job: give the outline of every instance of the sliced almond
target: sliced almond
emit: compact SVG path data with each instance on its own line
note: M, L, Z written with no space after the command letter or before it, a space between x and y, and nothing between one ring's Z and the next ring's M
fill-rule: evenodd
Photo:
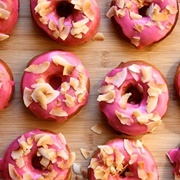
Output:
M48 20L46 16L43 16L39 18L40 22L45 25L48 25Z
M15 165L13 165L9 163L8 166L9 176L14 180L22 180L22 178L17 172L14 166Z
M98 96L97 101L99 102L104 101L108 103L110 103L114 102L114 100L116 96L115 91L113 90L110 91L104 94Z
M116 165L118 165L122 164L125 158L125 156L118 150L120 149L114 148L115 157L115 161Z
M92 151L84 149L85 148L80 148L80 151L82 155L85 159L87 159L91 156L92 152Z
M73 163L73 166L72 167L75 174L81 175L82 173L82 168L80 164L78 163Z
M91 130L97 134L102 134L102 126L98 123L96 124L95 125L91 127Z
M152 118L150 119L153 121L157 121L161 120L161 116L157 113L154 113Z
M29 106L33 101L31 95L33 91L30 89L26 87L25 87L23 95L23 100L26 107L30 107Z
M121 123L121 124L130 126L133 122L133 120L123 114L116 110L115 111L116 117L118 118Z
M49 114L60 117L67 117L68 115L68 113L66 111L59 107L53 107L49 113Z
M120 72L116 73L114 76L110 77L107 76L105 79L106 84L107 83L110 83L118 87L120 87L123 83L125 80L127 76L127 68L123 68Z
M0 34L0 41L1 41L5 40L9 38L9 35L1 33Z
M152 79L152 67L150 66L146 66L148 67L142 67L141 69L142 75L141 80L143 83L150 82Z
M42 10L44 10L48 8L49 6L50 8L51 2L49 1L43 1L39 3L38 3L34 10L41 15Z
M99 166L95 169L94 173L95 179L104 179L104 178L106 171L102 168L104 167Z
M106 93L114 89L114 85L108 84L104 86L101 86L99 90L97 91L100 93Z
M120 107L125 110L126 110L126 108L128 101L129 97L133 94L131 93L128 93L124 94L121 98L119 102Z
M50 64L50 63L51 62L47 61L41 64L33 64L29 66L25 69L26 72L30 72L35 74L39 74L43 73L49 68Z
M92 40L99 41L104 41L105 37L103 33L98 32L98 33L93 36Z
M96 169L96 168L99 164L97 159L95 158L91 158L90 163L90 168L95 169Z

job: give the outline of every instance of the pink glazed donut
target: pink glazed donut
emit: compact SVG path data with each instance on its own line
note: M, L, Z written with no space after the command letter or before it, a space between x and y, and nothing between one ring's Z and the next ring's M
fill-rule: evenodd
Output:
M2 172L3 179L8 180L36 180L49 180L62 179L71 180L71 167L74 162L75 158L75 153L70 151L66 142L65 137L61 133L57 134L51 133L53 132L38 130L38 129L26 133L20 136L11 143L6 152L3 159L0 159L0 163L2 166L0 169Z
M150 0L152 1L145 0L141 1L125 0L112 0L111 7L107 13L107 17L112 19L112 21L115 25L120 35L122 34L134 45L139 49L141 49L152 44L152 43L157 42L163 39L172 32L174 28L178 18L178 4L177 0Z
M174 83L176 91L179 97L180 97L180 64L179 64L176 71L174 79Z
M52 38L58 42L67 45L78 45L90 40L97 32L98 27L100 20L100 13L98 5L96 1L97 0L42 0L44 1L37 0L31 0L31 11L34 19L38 26L42 29Z
M30 61L23 75L21 86L22 88L23 100L26 107L35 115L40 118L47 119L51 119L55 120L59 122L63 122L68 119L74 115L87 103L89 91L89 79L88 72L82 64L80 60L73 54L69 52L65 52L56 50L58 51L51 51L37 56Z
M116 130L123 133L131 135L137 135L144 134L148 132L152 132L157 125L161 123L161 119L165 114L167 110L168 106L169 98L169 92L166 81L164 77L158 69L151 65L143 61L130 61L125 63L121 63L118 67L110 71L102 82L102 86L99 90L100 95L98 97L99 107L102 112L106 115L109 124Z
M15 84L13 79L13 75L10 68L9 67L4 61L0 59L0 111L9 106L9 103L13 95L14 89L14 84Z
M98 146L98 149L93 156L90 161L90 164L88 170L88 179L91 180L97 180L95 179L102 180L124 180L122 179L129 180L145 179L148 180L158 180L158 172L155 161L153 157L149 151L139 140L135 141L126 139L114 139L109 141L104 145L102 145Z
M180 178L180 148L176 148L171 150L167 153L167 155L170 161L174 167L173 171L174 177L175 180L179 180Z
M8 38L9 38L10 35L18 19L18 15L19 1L17 0L0 0L0 31L0 41L2 41Z

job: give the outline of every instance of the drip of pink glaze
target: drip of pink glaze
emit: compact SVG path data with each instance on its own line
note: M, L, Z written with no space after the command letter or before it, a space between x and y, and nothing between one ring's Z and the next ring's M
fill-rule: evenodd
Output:
M0 110L2 110L7 107L8 107L9 103L10 100L14 89L14 84L15 84L13 80L12 74L10 69L7 65L6 63L1 60L0 61L0 97L1 101L0 106Z
M143 18L137 19L131 19L130 15L130 11L139 14L139 12L138 12L140 8L137 4L132 4L132 7L130 7L130 10L125 6L121 9L118 7L115 0L112 0L112 5L116 7L117 10L123 10L125 13L125 15L119 16L114 15L113 18L112 16L113 21L117 27L118 32L121 28L123 33L131 42L133 37L140 38L140 39L139 43L135 44L134 45L139 49L141 49L152 44L152 43L157 42L161 40L171 33L170 32L174 29L174 28L177 21L178 13L178 4L177 0L165 0L161 1L157 0L153 0L150 4L159 5L162 11L167 7L165 6L170 5L177 9L177 13L168 15L168 20L164 21L157 22L152 20L151 19L148 15L144 16L141 17ZM142 31L138 31L134 29L134 25L138 24L142 25L143 29ZM133 1L127 0L125 0L125 4ZM157 23L160 23L160 26L158 27ZM170 24L173 26L169 27L169 25ZM150 25L147 24L150 22Z
M19 0L2 0L4 1L0 0L7 6L6 10L10 12L10 15L8 19L7 20L5 19L0 18L0 24L4 24L0 26L0 34L4 34L9 35L12 31L18 19L18 14L19 4Z
M123 68L119 67L110 71L106 76L107 77L112 77L119 72L121 72L125 67L127 70L127 74L126 78L120 87L118 87L114 86L115 94L115 98L113 102L112 103L108 103L104 101L99 102L99 107L102 112L106 115L108 122L114 129L120 132L130 135L138 135L143 134L148 132L148 127L144 124L140 124L133 115L132 115L135 110L139 110L142 114L147 114L146 107L148 96L147 89L148 91L148 82L144 83L141 80L142 73L136 73L136 77L135 75L134 78L128 69L129 66L133 64L139 65L140 69L143 67L152 66L147 64L146 64L141 61L133 61L128 64L123 66ZM136 86L139 84L142 88L142 100L140 103L136 104L127 103L127 105L126 109L122 109L119 104L119 102L123 94L124 89L126 89L129 84ZM167 87L167 92L162 92L158 97L158 102L155 108L152 112L153 113L158 113L161 118L165 115L166 112L168 107L169 97L169 92ZM158 84L162 84L167 85L167 84L162 74L156 69L152 67L152 73L153 75L151 80ZM129 118L130 118L132 123L130 125L122 124L115 114L115 110L116 110L124 115ZM103 87L109 83L105 83L105 78L102 83Z
M87 33L86 34L82 34L82 38L77 38L69 33L68 37L64 40L63 40L59 37L60 38L55 38L53 35L53 31L50 29L49 29L48 25L44 24L40 21L40 17L41 17L37 12L36 14L35 7L37 6L38 0L32 0L30 1L31 7L31 12L35 21L39 27L45 31L48 35L56 41L62 44L69 45L76 45L84 43L90 40L97 32L98 27L100 22L100 11L97 3L96 0L90 0L91 2L91 9L94 14L94 20L92 21L90 20L87 24L87 25L89 29ZM66 17L63 24L70 27L70 29L71 31L73 27L72 24L74 22L76 22L84 18L86 16L85 15L82 11L75 9L74 8L74 12L67 17ZM48 23L50 19L53 19L54 23L55 23L57 28L59 28L58 26L58 22L61 17L58 14L56 10L57 7L59 3L63 2L63 0L58 1L52 0L50 6L52 9L52 11L47 15L46 16Z
M86 90L83 101L82 102L78 102L76 98L75 103L76 104L72 107L68 107L64 101L65 99L65 95L61 93L59 95L56 99L47 105L47 110L42 109L42 107L37 102L33 101L28 107L30 111L38 117L44 119L51 119L55 120L59 122L64 122L80 110L80 108L86 104L88 100L89 82L89 77L88 72L82 64L80 60L73 54L69 52L57 51L51 51L38 56L32 60L30 64L40 64L46 61L50 61L50 65L49 67L44 73L40 74L35 74L28 72L24 72L24 74L22 80L22 92L23 94L25 88L33 89L31 86L34 84L36 84L38 79L43 78L45 82L49 83L49 78L55 76L59 76L57 77L61 78L62 83L65 82L69 83L70 82L70 78L72 77L78 80L79 78L79 73L77 69L76 68L81 67L83 72L82 72L84 76L84 81L82 85L83 85ZM74 70L70 76L64 76L62 75L63 71L63 67L59 65L58 66L53 63L52 58L54 56L59 56L63 58L72 65L75 66L75 70ZM50 114L50 110L51 111L53 107L57 107L57 106L62 108L68 115L69 116L64 116L60 117ZM70 89L66 92L69 94L74 97L75 97L75 91L71 86ZM61 91L61 85L55 90L60 91ZM58 100L60 103L60 105L58 105Z
M180 148L175 148L177 149L173 149L168 152L167 155L170 161L174 167L173 172L173 173L175 177L176 178L180 178Z

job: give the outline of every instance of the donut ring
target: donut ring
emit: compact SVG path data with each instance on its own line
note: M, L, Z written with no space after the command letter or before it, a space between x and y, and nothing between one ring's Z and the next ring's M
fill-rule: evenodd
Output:
M175 89L179 97L180 97L180 64L179 64L176 71L175 75L174 80Z
M9 106L9 103L13 95L14 89L14 84L15 84L13 79L13 75L10 68L9 67L4 61L0 59L0 97L1 101L0 106L0 111Z
M127 179L125 180L135 179L158 180L158 173L155 161L153 157L146 147L138 140L136 141L125 139L113 139L109 141L104 145L102 145L98 146L98 149L94 154L90 161L90 164L88 170L88 179L91 180L96 180L96 179L100 180L109 179L107 180L114 179L112 180L119 179Z
M37 56L30 61L23 75L22 80L22 88L23 100L26 107L35 115L40 118L45 119L51 119L55 120L59 122L63 122L75 115L86 104L88 99L89 89L89 81L88 72L82 64L80 60L73 54L69 52L57 51L51 51Z
M121 63L118 67L110 71L102 82L102 86L99 90L100 95L98 97L99 107L102 112L106 115L109 124L116 130L123 133L131 135L138 135L153 131L156 126L162 121L161 119L165 114L167 110L168 106L169 98L169 92L166 81L164 77L158 69L151 65L143 61L130 61L125 63Z
M133 45L139 49L141 49L152 44L161 40L168 36L171 33L175 26L178 18L178 4L177 0L167 0L159 1L155 0L149 1L143 1L121 0L112 0L111 7L107 13L107 17L111 18L120 35L124 35Z
M58 42L62 44L69 45L76 45L84 43L92 38L97 32L98 27L100 22L100 13L98 5L96 0L58 0L60 1L53 0L49 1L49 0L40 1L36 0L31 0L31 11L34 19L38 26L42 29L52 38Z
M71 167L74 162L75 158L75 153L71 152L70 151L64 137L61 133L59 134L55 134L51 132L39 130L38 129L26 133L20 136L11 143L6 152L3 161L1 158L2 170L2 174L4 179L20 180L35 179L43 179L41 180L50 179L64 179L71 180Z
M17 0L0 0L0 25L1 23L0 30L0 41L2 41L8 38L9 38L10 35L18 19L18 13L19 5L19 1Z
M178 179L176 180L180 179L180 148L174 148L176 149L171 149L167 154L168 157L170 161L174 167L173 171L174 177L174 179Z

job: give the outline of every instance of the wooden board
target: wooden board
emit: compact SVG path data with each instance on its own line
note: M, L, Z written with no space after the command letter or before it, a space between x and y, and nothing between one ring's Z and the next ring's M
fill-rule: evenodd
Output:
M21 134L36 128L47 129L57 132L61 132L65 135L71 150L77 154L76 162L81 164L85 169L90 161L85 160L80 153L79 148L92 149L96 149L96 146L103 143L113 137L126 137L114 131L107 123L104 116L99 112L97 100L98 90L102 80L108 71L116 67L121 61L125 62L131 60L143 60L151 63L161 70L167 79L170 89L170 102L167 114L163 119L163 123L157 127L153 133L135 137L141 139L155 157L159 172L160 180L168 180L173 179L172 172L172 168L166 156L168 150L178 146L180 142L180 102L175 93L173 83L174 74L177 66L180 61L180 20L171 35L161 42L152 46L142 50L138 50L130 44L119 38L116 31L112 25L111 21L105 16L110 4L110 0L98 0L101 12L101 22L99 28L99 32L103 32L105 36L105 41L91 41L83 45L72 47L63 46L54 41L44 34L36 25L33 21L30 12L28 0L22 0L20 6L20 13L18 22L11 37L6 41L0 43L0 58L7 62L11 68L14 75L16 86L15 93L10 105L8 108L0 112L0 156L2 157L6 149L13 139ZM91 86L90 94L88 104L74 117L65 123L61 124L36 118L35 116L24 107L21 97L20 88L20 83L24 68L30 59L39 54L53 49L61 49L72 52L80 58L90 74ZM103 131L101 135L94 134L90 129L95 123L99 123L103 126Z

